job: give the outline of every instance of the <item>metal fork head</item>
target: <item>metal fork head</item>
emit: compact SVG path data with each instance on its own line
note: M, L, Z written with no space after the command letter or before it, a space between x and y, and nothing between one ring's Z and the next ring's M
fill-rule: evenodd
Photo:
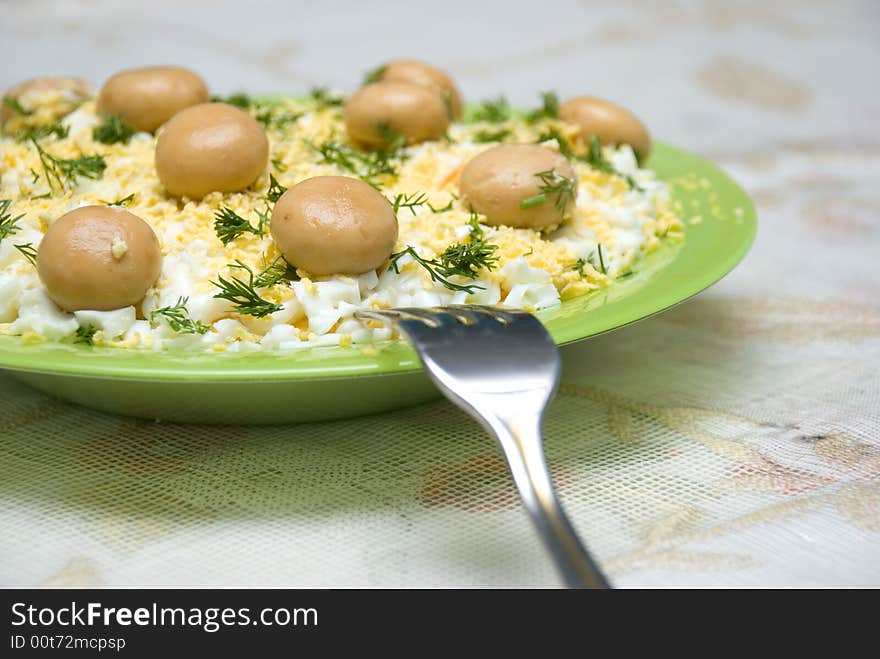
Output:
M375 311L358 311L356 317L395 321L412 341L429 371L444 388L453 389L457 395L532 393L539 395L541 409L552 397L559 379L560 363L558 349L541 323L531 314L521 311L474 305L456 305L440 308L405 308Z

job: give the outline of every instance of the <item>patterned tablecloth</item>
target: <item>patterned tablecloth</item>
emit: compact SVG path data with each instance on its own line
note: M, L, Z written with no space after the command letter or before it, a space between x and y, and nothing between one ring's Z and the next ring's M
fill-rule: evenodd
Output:
M880 11L876 2L552 3L534 21L535 3L468 3L433 21L420 20L424 7L348 3L333 14L310 5L183 2L118 9L106 2L2 3L3 83L58 69L100 80L115 68L162 59L195 66L221 91L299 89L319 79L349 88L365 65L399 53L421 56L453 70L470 99L507 92L515 104L531 103L537 89L557 88L563 96L585 91L623 101L646 119L656 134L715 159L752 193L759 209L759 237L746 261L721 284L660 317L566 349L564 384L548 415L545 446L560 493L577 526L616 583L622 586L880 586L880 130L880 90L871 81L880 65ZM49 399L0 375L0 585L555 586L553 567L537 543L496 447L470 420L445 401L378 417L310 425L266 428L175 426L106 416ZM121 37L118 25L139 26Z

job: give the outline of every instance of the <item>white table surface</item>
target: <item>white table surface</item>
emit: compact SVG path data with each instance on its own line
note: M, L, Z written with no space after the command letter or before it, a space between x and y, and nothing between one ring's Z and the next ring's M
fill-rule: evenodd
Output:
M547 447L564 502L616 583L626 586L880 585L880 123L880 4L873 2L443 2L376 2L40 1L0 2L0 88L40 74L72 74L99 82L120 68L164 62L198 69L215 92L298 92L319 83L350 91L365 70L388 58L411 55L451 71L469 100L504 94L516 105L533 104L540 90L602 96L627 105L645 120L656 137L712 158L748 188L759 208L758 242L740 267L717 286L669 313L567 350L565 384L548 420ZM95 414L51 401L0 377L0 585L528 586L557 584L514 498L495 449L445 402L375 420L259 430L159 426Z

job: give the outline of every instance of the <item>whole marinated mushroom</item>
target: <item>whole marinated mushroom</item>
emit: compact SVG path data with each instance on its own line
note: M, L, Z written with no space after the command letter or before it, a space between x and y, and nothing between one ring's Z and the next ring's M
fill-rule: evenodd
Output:
M591 135L595 135L602 145L611 145L626 144L631 146L640 162L645 162L651 150L651 138L645 125L632 113L620 106L598 98L584 96L566 100L559 108L560 119L578 127L584 140L589 140Z
M462 201L473 210L486 216L485 223L492 225L504 225L519 228L541 229L560 224L574 203L577 190L577 177L569 162L558 152L536 144L504 144L486 150L467 163L461 174L460 187Z
M372 187L359 179L341 176L322 176L304 180L286 191L275 204L271 219L271 233L278 248L289 263L316 275L347 274L360 274L379 268L393 251L398 235L398 222L392 206L386 198Z
M408 145L438 139L443 136L450 122L450 118L442 95L433 89L408 82L382 81L364 87L351 96L346 103L344 112L346 128L351 140L362 147L371 148L384 148L394 136L402 136Z
M98 109L104 114L120 116L126 124L140 131L153 132L180 111L195 105L208 102L210 97L206 84L197 74L187 69L178 67L149 67L121 71L106 81L99 94Z
M66 77L39 77L22 82L7 90L3 95L3 102L0 108L0 126L5 131L12 131L25 126L51 123L67 115L92 96L92 92L88 83L78 78Z
M173 196L200 199L210 192L238 192L250 186L264 171L268 163L269 145L265 131L261 124L247 113L233 106L222 103L208 103L190 107L174 116L159 133L156 144L155 163L158 176L168 192Z
M390 61L377 70L377 80L413 83L437 91L448 99L449 108L453 120L461 119L462 111L462 100L459 90L448 74L432 65L420 61L403 59Z
M55 221L48 229L39 247L36 261L38 274L50 298L65 311L91 310L109 311L138 304L157 280L161 269L161 254L158 240L153 230L145 221L125 210L104 206L86 206L67 213Z

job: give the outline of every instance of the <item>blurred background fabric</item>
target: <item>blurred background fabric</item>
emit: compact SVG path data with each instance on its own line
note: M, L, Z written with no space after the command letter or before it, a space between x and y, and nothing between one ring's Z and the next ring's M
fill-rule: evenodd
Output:
M551 469L575 525L619 586L880 586L880 128L880 4L872 0L716 2L587 1L583 2L215 2L186 0L149 2L0 1L0 88L43 74L76 75L96 83L121 68L164 63L188 66L202 74L214 92L297 93L319 84L352 91L365 70L395 56L424 59L450 71L470 101L505 94L514 106L534 105L541 90L606 97L635 111L659 138L718 162L751 193L759 211L759 237L745 261L720 284L661 316L565 349L565 382L547 417L546 443ZM556 586L557 579L522 510L498 450L476 425L444 401L377 417L273 428L179 426L107 416L49 399L0 374L0 586Z

